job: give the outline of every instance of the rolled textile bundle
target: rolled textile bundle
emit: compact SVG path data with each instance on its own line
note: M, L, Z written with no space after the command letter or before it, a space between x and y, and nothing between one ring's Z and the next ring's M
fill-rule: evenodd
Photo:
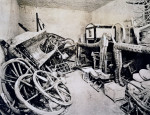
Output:
M150 80L148 81L143 81L141 84L142 87L148 89L150 89Z
M150 80L150 70L145 69L141 69L139 72L139 73L143 80Z
M140 75L139 73L134 73L133 75L133 79L138 82L143 82L144 80Z

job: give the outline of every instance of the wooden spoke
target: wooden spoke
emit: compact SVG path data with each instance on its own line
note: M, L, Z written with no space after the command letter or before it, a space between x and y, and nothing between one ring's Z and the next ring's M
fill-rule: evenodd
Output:
M37 75L38 78L46 82L49 81L47 79L39 75Z
M53 88L54 86L53 84L52 86L44 90L45 91L47 91Z
M47 68L49 72L52 72L52 70L50 69L51 68L46 65L45 67Z
M25 87L23 87L23 91L26 98L28 98L28 94Z
M65 94L70 95L70 93L69 93L62 88L58 87L58 89L65 93Z
M49 107L51 111L54 111L52 107L51 108L51 103L53 102L49 102Z
M60 97L63 101L64 103L65 101L65 100L63 96L61 94L57 88L56 90L57 92Z
M19 71L21 75L23 74L19 63L18 64Z
M11 70L13 74L17 77L19 77L12 68L10 68L10 72Z
M28 101L32 100L33 99L39 95L39 94L40 93L36 94L27 100ZM53 88L54 86L54 85L46 89L44 90L47 91Z
M6 100L6 105L10 108L11 108L12 111L17 114L21 114L21 112L25 112L26 111L25 108L22 108L18 105L20 105L20 103L17 99L16 101L17 97L15 95L15 91L14 86L16 82L16 80L28 70L30 73L31 69L28 65L28 62L23 62L23 59L13 58L15 59L12 59L6 62L2 65L2 74L1 79L2 79L0 83L0 84L2 88L2 93L4 93ZM33 86L26 81L20 81L21 83L30 88L33 88ZM21 88L24 86L20 86Z
M27 102L30 101L35 98L39 95L39 93L34 95L28 99L27 98Z
M17 76L19 77L19 74L16 68L14 63L12 63L14 69Z
M15 93L17 97L21 102L25 104L25 106L31 110L35 113L38 114L42 114L40 115L45 114L47 115L56 114L54 115L62 113L66 108L63 106L54 102L48 98L40 92L35 88L34 90L32 87L30 91L28 91L28 86L23 83L22 81L27 82L26 80L28 80L29 74L25 74L25 75L20 76L16 82L15 85ZM31 85L34 83L32 82L28 83ZM46 89L46 90L50 89L50 87ZM19 88L22 87L22 89Z
M15 81L10 80L2 79L2 82L6 82L15 83Z
M14 100L12 104L14 106L16 101Z
M45 71L39 70L35 72L33 76L33 80L35 85L42 94L43 94L51 100L52 100L52 101L65 106L70 105L72 103L71 96L71 95L67 87L57 78L51 75L49 75L51 74ZM47 80L43 81L45 80L41 81L41 80L38 76L39 74L42 75L43 78Z
M22 80L21 81L22 83L32 88L33 88L33 86L27 82Z
M7 75L4 76L7 78L15 79L16 81L17 78L13 76Z
M30 73L30 69L32 68L28 68L25 74L26 74Z

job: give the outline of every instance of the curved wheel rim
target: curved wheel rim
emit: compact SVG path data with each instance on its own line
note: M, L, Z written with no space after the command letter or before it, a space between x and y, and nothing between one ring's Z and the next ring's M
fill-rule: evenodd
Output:
M57 78L53 76L51 76L49 72L38 70L40 71L36 71L33 76L33 79L34 83L38 89L42 94L46 96L53 101L59 104L67 106L67 105L71 105L72 104L71 95L69 89ZM45 76L39 76L40 73L47 75ZM44 87L44 85L49 85L49 86ZM45 84L43 85L44 84L42 84L44 80Z
M16 81L19 77L21 75L27 73L33 73L30 70L30 69L25 63L21 61L16 58L17 59L12 59L4 63L2 66L3 73L2 74L1 82L0 82L2 87L2 91L6 99L7 104L6 102L6 104L12 109L12 111L18 114L20 114L21 110L22 112L21 108L17 107L20 105L22 106L23 105L17 102L18 101L15 95L14 89L14 85Z
M30 83L28 79L32 80L32 74L26 74L21 76L20 76L16 82L15 85L15 91L16 95L21 102L25 104L27 108L31 109L33 111L38 114L45 115L51 115L49 114L56 115L62 113L66 108L63 106L59 105L54 102L53 102L43 95L44 94L39 93L39 92L35 86L31 81ZM32 94L28 92L28 88L29 88L28 86L23 84L22 81L27 82L34 87L31 89L30 87L30 91L33 91L35 94L32 93ZM24 94L24 92L22 92L24 88L25 88L28 95L28 97L30 94L30 97L27 98L29 99L25 99L26 97ZM42 108L44 107L49 107L47 108ZM55 110L53 109L57 108L57 110ZM26 80L28 81L25 81ZM30 84L31 83L33 84ZM36 100L38 101L35 101ZM46 102L48 103L45 103Z
M139 94L135 94L130 92L129 93L133 99L138 105L139 107L149 112L150 112L150 106L149 101L150 99L148 94L146 93L150 91L143 91L142 93L138 95ZM140 95L143 95L143 98L140 99ZM147 98L144 98L145 97Z

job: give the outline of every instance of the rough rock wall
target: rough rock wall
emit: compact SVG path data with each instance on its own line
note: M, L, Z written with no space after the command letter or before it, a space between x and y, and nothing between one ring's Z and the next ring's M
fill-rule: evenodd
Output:
M124 22L125 20L129 20L134 17L135 17L135 15L134 11L136 10L137 6L132 7L134 6L130 4L127 4L126 1L128 0L115 0L98 9L92 12L92 21L93 23L104 24L114 24L118 22Z
M84 11L72 10L68 10L56 8L48 8L38 7L24 6L20 6L20 18L19 22L21 23L27 28L31 31L36 31L36 12L38 13L39 17L46 26L46 28L47 32L52 33L54 33L66 38L71 38L76 41L77 41L79 37L83 36L85 26L89 23L90 23L91 19L91 18L90 14ZM24 32L23 31L22 29L18 29L20 30L20 33Z
M14 37L19 34L18 32L18 28L19 12L19 7L17 1L18 0L0 0L0 39L3 39L7 41L9 39ZM0 65L3 61L4 63L4 56L1 46L0 47Z
M18 35L18 28L19 12L19 7L17 1L18 0L0 0L0 39L4 39L7 40L14 37L14 36Z

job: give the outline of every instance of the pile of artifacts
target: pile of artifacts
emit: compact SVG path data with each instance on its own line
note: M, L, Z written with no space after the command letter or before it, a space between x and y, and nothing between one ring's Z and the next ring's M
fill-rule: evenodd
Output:
M132 25L131 27L126 27L122 24L120 22L110 26L97 26L93 24L86 27L85 36L85 42L81 42L81 39L77 44L71 39L67 39L52 33L47 33L46 31L34 32L26 32L6 42L2 40L0 43L4 53L6 62L2 66L2 73L0 85L2 90L0 102L0 112L10 115L17 114L21 115L25 114L32 115L36 114L45 115L53 114L51 115L65 114L72 103L72 99L71 94L63 79L67 73L71 72L75 69L80 69L83 73L81 78L99 92L103 88L105 94L115 102L118 100L123 99L127 102L120 107L127 115L150 115L150 69L149 65L150 51L149 39L150 35L149 32L150 28L149 15L144 24L139 26ZM131 32L133 36L127 36L126 29L133 30ZM149 6L144 7L148 10ZM144 4L142 2L138 4ZM145 3L149 5L148 2Z
M81 68L81 71L83 71L83 79L95 89L100 92L100 89L103 85L105 95L109 96L114 102L117 100L124 99L125 103L119 107L127 114L132 115L137 115L141 114L148 115L150 114L150 90L149 86L150 82L150 70L149 66L146 65L150 63L149 59L150 57L150 49L149 42L145 41L149 39L149 35L150 24L147 24L141 27L134 27L136 28L130 27L134 30L132 34L132 39L129 40L127 36L126 37L125 28L123 24L121 24L117 23L112 26L112 30L115 26L115 29L119 24L120 26L120 31L119 33L116 29L116 33L119 37L113 35L110 30L111 35L108 33L103 33L101 38L100 41L94 41L94 37L92 38L94 42L92 43L86 43L89 41L82 42L78 42L77 45L77 49L79 49L79 51L77 51L77 56L79 60L78 64L79 63L84 66L86 65L89 67L85 67ZM93 68L89 66L89 59L90 61L89 55L86 56L86 52L90 50L91 56L93 60ZM145 37L141 36L142 32L147 33ZM93 26L89 28L99 28L96 26ZM98 61L98 67L97 69L95 65L97 64L97 59ZM111 58L111 62L107 63L110 60L107 58ZM99 48L99 49L95 51L95 48ZM85 55L86 57L87 59L85 59ZM118 35L121 34L123 35Z
M150 79L149 81L150 77L150 71L149 67L146 69L142 69L138 72L140 73L134 73L133 76L133 81L132 79L129 83L129 81L126 80L126 82L128 82L126 92L126 96L127 102L122 105L121 108L126 114L134 115L136 112L136 115L141 114L145 115L149 115L150 111Z
M77 56L79 60L78 63L83 66L83 68L81 68L81 71L83 71L83 80L90 84L91 86L99 92L100 91L102 86L104 86L105 83L108 83L114 80L114 72L115 66L113 54L113 42L110 42L112 39L111 35L107 33L103 33L101 38L100 41L93 43L84 43L78 42L77 45ZM91 53L91 57L88 55L87 55L85 60L84 58L85 58L83 54L88 54L86 52ZM90 60L92 63L93 64L88 63ZM85 66L89 66L88 67L84 67ZM89 61L84 61L87 60Z
M72 103L72 99L71 94L68 88L64 79L66 73L71 72L74 65L74 60L70 59L75 55L75 45L73 40L69 39L62 38L62 37L55 34L50 33L46 33L46 31L39 32L27 32L22 34L7 42L1 40L1 45L4 51L5 57L6 62L2 66L2 75L0 85L2 89L1 98L1 106L0 104L1 112L10 115L16 114L21 115L25 114L32 115L38 115L36 114L45 115L53 115L64 114L67 112L68 108Z

